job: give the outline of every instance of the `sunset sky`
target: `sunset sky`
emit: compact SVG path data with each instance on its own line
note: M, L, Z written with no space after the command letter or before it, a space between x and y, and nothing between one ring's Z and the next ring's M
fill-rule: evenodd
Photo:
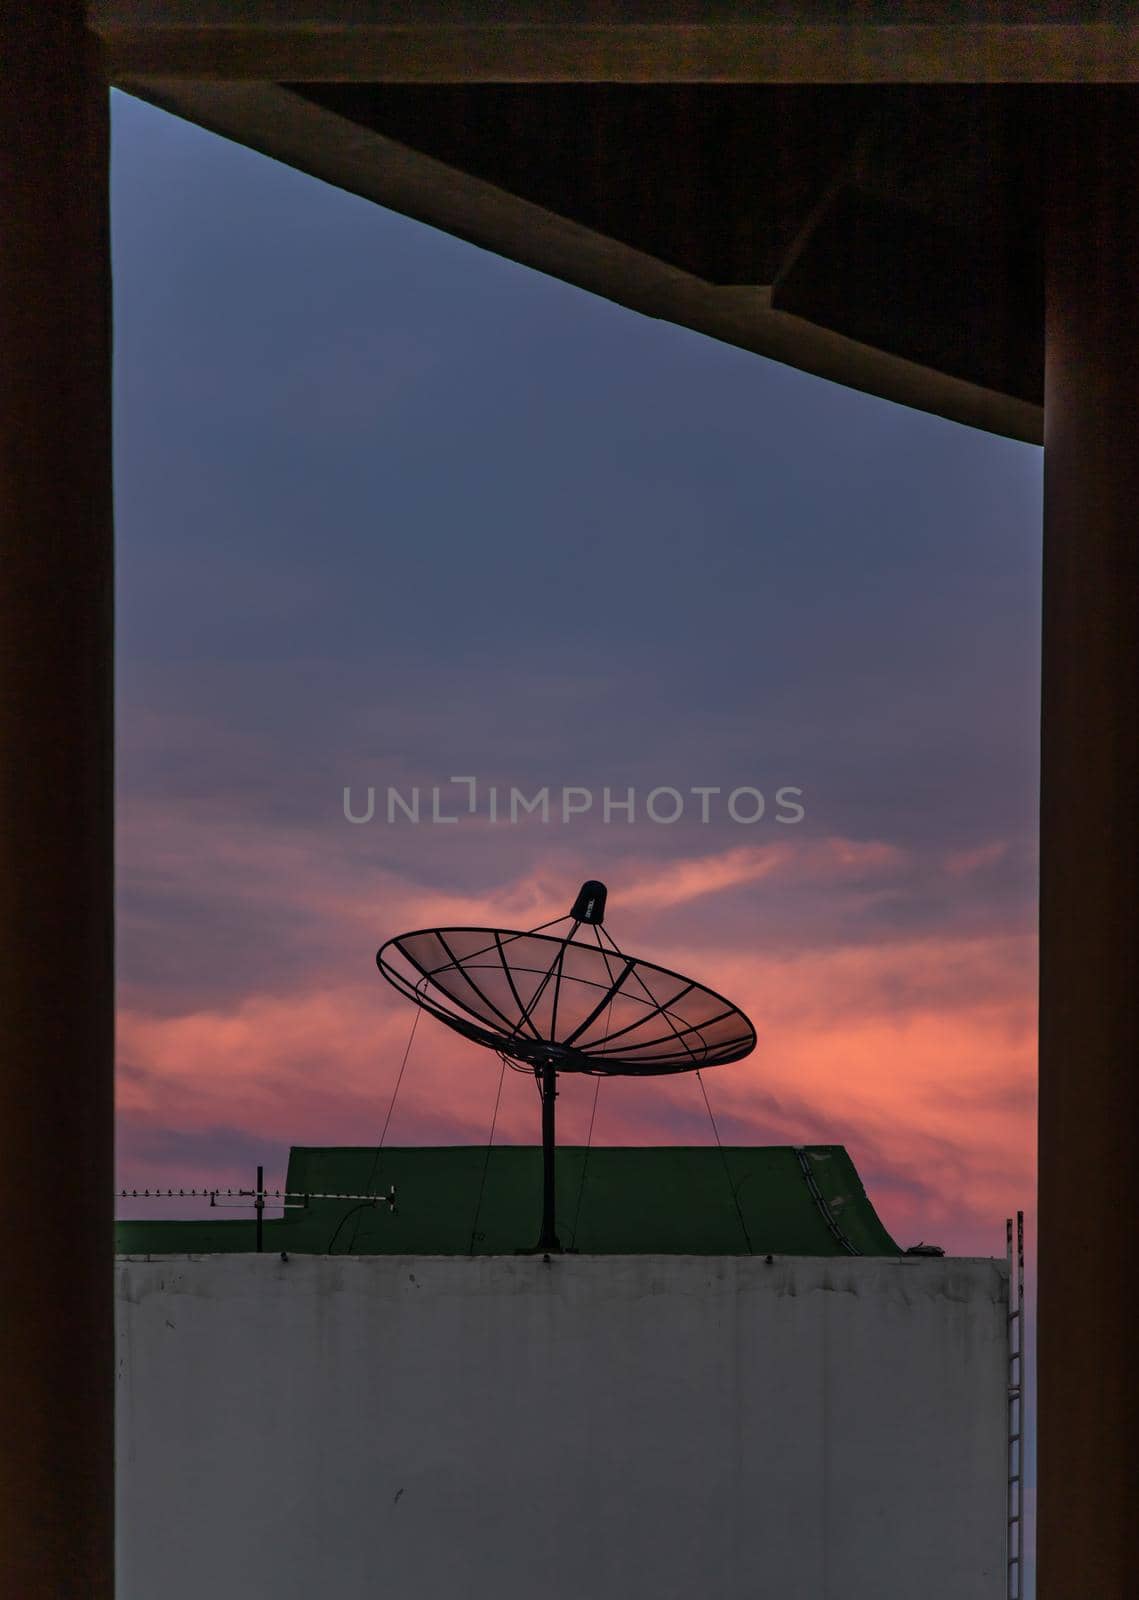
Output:
M614 305L399 217L116 94L113 101L119 583L119 1179L129 1185L247 1181L256 1162L281 1179L290 1145L377 1140L413 1017L375 973L375 947L394 932L441 922L529 926L565 912L584 876L609 883L609 926L622 946L711 983L749 1011L760 1037L751 1059L705 1075L725 1142L846 1144L886 1225L903 1244L930 1239L957 1253L1003 1254L1005 1215L1032 1206L1035 1085L1035 885L1041 452L834 386ZM498 1078L495 1060L426 1021L418 1032L388 1139L394 1143L486 1142ZM599 1143L708 1142L712 1136L696 1083L603 1083L594 1136ZM604 787L616 798L668 786L689 797L675 824L600 815ZM496 1137L510 1143L537 1138L533 1086L508 1073ZM452 823L386 821L387 786L440 790ZM553 792L551 820L489 821L485 795ZM569 1083L560 1108L565 1139L585 1138L593 1084ZM743 786L763 792L768 811L754 824L728 817L725 796ZM372 822L345 820L344 788L378 795ZM803 821L777 822L778 788L802 790ZM595 794L592 810L560 820L564 786ZM456 774L477 778L479 807L469 813ZM703 823L695 787L721 789Z

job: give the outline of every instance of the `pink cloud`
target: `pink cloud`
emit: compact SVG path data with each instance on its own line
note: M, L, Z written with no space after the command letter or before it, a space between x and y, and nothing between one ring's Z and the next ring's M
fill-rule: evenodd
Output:
M1006 857L1008 853L1007 841L997 840L970 849L954 853L946 858L945 869L950 875L957 877L969 876L997 863Z
M892 884L909 869L905 854L886 844L802 837L657 863L625 857L612 883L622 945L714 984L744 1007L756 1022L760 1046L749 1061L704 1075L724 1139L735 1143L842 1142L850 1149L886 1222L904 1242L922 1235L952 1247L1000 1251L1002 1218L1032 1194L1035 1061L1035 945L1030 935L997 930L958 936L916 933L879 942L838 942L824 925L816 947L786 952L746 948L733 892L776 880L860 894ZM383 936L410 927L454 923L530 925L559 914L588 863L563 844L553 871L522 871L482 892L427 892L388 862L368 866L322 836L198 822L172 831L156 816L133 838L127 874L173 892L207 879L259 928L306 929L304 955L283 983L272 964L253 960L235 995L203 992L173 1008L134 983L119 1011L122 1182L147 1130L176 1130L187 1137L224 1128L283 1148L292 1143L369 1143L378 1137L415 1014L376 974L370 955ZM487 1137L498 1076L497 1061L426 1017L420 1022L389 1134L391 1143L480 1142ZM595 1138L602 1143L699 1142L712 1137L697 1086L688 1076L646 1083L605 1081L600 1090ZM502 1142L531 1142L538 1136L533 1083L508 1072L495 1136ZM570 1080L560 1108L565 1139L585 1139L595 1085ZM722 921L713 944L668 911L721 896Z
M889 844L832 838L807 839L801 841L781 840L773 844L747 845L710 855L655 865L634 871L633 882L622 885L621 902L623 909L639 910L668 908L688 903L694 899L776 877L794 881L838 881L895 868L903 861L902 853Z

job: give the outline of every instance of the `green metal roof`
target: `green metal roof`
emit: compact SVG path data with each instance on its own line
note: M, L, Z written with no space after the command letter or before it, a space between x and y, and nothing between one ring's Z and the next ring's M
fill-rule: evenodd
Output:
M901 1255L880 1221L843 1146L816 1145L805 1147L597 1147L559 1146L557 1161L558 1230L563 1245L585 1254L749 1254L818 1255ZM520 1146L478 1147L293 1147L285 1187L295 1194L396 1192L396 1207L317 1199L263 1224L266 1251L411 1255L507 1254L532 1247L538 1235L541 1203L541 1149ZM199 1221L122 1221L115 1226L119 1254L207 1253L254 1250L253 1214L221 1219L213 1212Z

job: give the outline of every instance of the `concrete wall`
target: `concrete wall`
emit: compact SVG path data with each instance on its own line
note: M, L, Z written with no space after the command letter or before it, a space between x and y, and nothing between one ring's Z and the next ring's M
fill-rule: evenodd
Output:
M1003 1596L1007 1273L1003 1261L678 1257L290 1258L269 1255L119 1260L119 1600L380 1600L776 1600L997 1600Z

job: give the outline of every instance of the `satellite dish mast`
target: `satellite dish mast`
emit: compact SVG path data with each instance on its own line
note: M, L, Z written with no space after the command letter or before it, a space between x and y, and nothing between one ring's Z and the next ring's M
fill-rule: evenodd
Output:
M540 1090L543 1158L543 1210L538 1252L560 1252L555 1215L555 1108L558 1072L646 1077L671 1074L739 1061L754 1049L757 1033L746 1015L718 993L673 971L624 954L604 928L607 888L596 880L584 882L568 915L527 931L474 927L437 928L404 933L383 944L376 957L380 972L395 988L464 1037L495 1052L507 1065L533 1074ZM568 932L553 932L568 922Z

